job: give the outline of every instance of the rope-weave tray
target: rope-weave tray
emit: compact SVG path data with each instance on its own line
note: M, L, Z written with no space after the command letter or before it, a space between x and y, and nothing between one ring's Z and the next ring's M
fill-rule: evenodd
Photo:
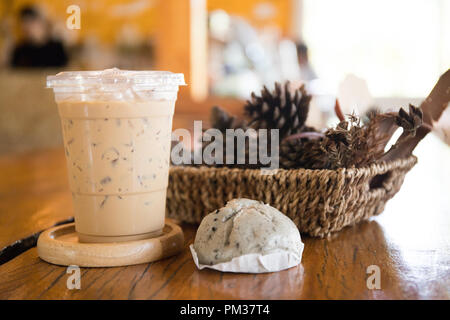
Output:
M291 218L298 227L300 232L312 236L323 237L378 214L382 212L387 201L393 197L399 190L406 174L417 162L415 155L410 157L389 162L383 162L360 168L344 168L336 170L280 169L273 175L262 175L259 169L240 169L207 167L173 166L170 170L167 204L168 217L191 223L200 223L203 217L214 210L223 206L229 200L236 198L248 198L262 201L278 209Z

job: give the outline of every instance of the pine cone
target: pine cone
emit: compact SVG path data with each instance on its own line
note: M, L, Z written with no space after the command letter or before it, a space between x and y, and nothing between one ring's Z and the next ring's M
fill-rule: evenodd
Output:
M281 142L280 149L280 167L287 169L302 168L319 169L324 167L326 159L325 159L323 151L320 146L321 138L319 140L301 139L289 140L285 140ZM323 163L320 161L324 161Z
M222 140L223 156L222 160L223 164L214 164L217 166L230 166L237 167L254 168L259 166L255 165L249 164L249 160L257 155L253 154L249 155L249 144L246 139L245 146L245 150L244 154L238 154L237 149L237 141L234 141L234 164L226 164L226 154L225 154L227 145L226 138L226 129L241 129L245 131L248 129L247 123L244 119L240 119L236 117L231 115L226 111L217 106L214 106L211 111L210 120L211 124L211 128L218 129L222 134ZM210 137L212 141L203 141L202 145L203 153L210 144L215 142L214 138ZM244 165L238 164L238 159L242 160L245 156ZM208 135L208 133L204 131L203 135L204 137Z
M214 158L216 150L210 149L213 148L212 143L222 143L222 152L223 150L222 164L217 163L213 165L220 167L224 166L228 166L238 168L259 168L262 166L258 161L258 148L254 149L249 147L250 145L249 138L245 138L244 147L238 151L238 142L236 138L234 138L233 149L234 150L233 163L227 164L226 160L227 140L225 132L224 131L220 141L215 141L215 137L211 137L211 141L203 141L202 145L203 153L207 152L208 156L210 153ZM252 137L254 143L258 144L258 137ZM209 134L205 132L204 137ZM251 160L257 163L250 163Z
M308 95L303 84L299 89L295 90L294 97L289 90L289 82L285 82L284 88L278 83L275 84L275 90L271 93L265 86L261 92L261 96L252 93L251 99L244 107L246 116L250 119L250 127L257 129L279 129L280 140L288 136L302 131L309 112L309 105L312 95Z
M211 127L219 130L224 133L226 132L226 129L232 129L241 128L245 130L247 127L245 120L239 119L234 116L230 115L228 112L217 106L214 106L211 110L210 119Z

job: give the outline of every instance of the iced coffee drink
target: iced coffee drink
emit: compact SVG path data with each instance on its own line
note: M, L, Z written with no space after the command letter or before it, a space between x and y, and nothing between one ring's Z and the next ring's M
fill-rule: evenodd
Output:
M125 241L152 237L160 235L164 226L166 193L170 159L170 145L173 113L179 85L184 85L183 75L166 72L153 71L141 72L113 69L97 72L64 72L48 78L48 86L53 88L61 120L70 186L73 196L76 230L82 242L102 242Z

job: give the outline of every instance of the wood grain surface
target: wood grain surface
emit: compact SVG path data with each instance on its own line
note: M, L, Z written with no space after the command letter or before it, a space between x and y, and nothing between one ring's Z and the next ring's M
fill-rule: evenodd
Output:
M43 152L33 152L22 155L0 156L0 248L53 225L59 221L67 219L73 216L73 211L71 205L71 195L69 189L64 155L62 149L54 149Z
M38 258L36 248L32 248L0 266L0 299L425 299L450 299L450 202L449 197L450 150L432 137L427 138L427 148L418 151L419 163L407 177L402 190L388 205L384 213L375 219L344 230L328 239L304 238L305 248L301 265L281 272L255 275L222 273L211 270L197 270L187 247L195 237L196 226L182 224L185 236L185 248L179 255L156 262L125 267L105 268L81 268L81 290L68 290L66 283L69 276L66 272L66 268L49 264ZM71 202L66 176L64 156L62 150L57 149L18 155L0 157L0 249L13 242L48 227L72 215ZM372 265L380 267L381 289L371 290L367 288L367 268Z

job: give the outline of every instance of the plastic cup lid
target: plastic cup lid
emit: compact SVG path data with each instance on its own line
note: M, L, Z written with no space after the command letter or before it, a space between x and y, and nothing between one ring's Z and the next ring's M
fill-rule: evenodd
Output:
M142 71L122 70L115 68L96 71L73 71L63 72L47 77L47 88L58 88L71 87L84 88L85 90L106 88L110 89L114 88L118 89L121 87L139 89L154 89L164 90L164 88L171 89L178 86L186 85L183 73L174 73L166 71Z

